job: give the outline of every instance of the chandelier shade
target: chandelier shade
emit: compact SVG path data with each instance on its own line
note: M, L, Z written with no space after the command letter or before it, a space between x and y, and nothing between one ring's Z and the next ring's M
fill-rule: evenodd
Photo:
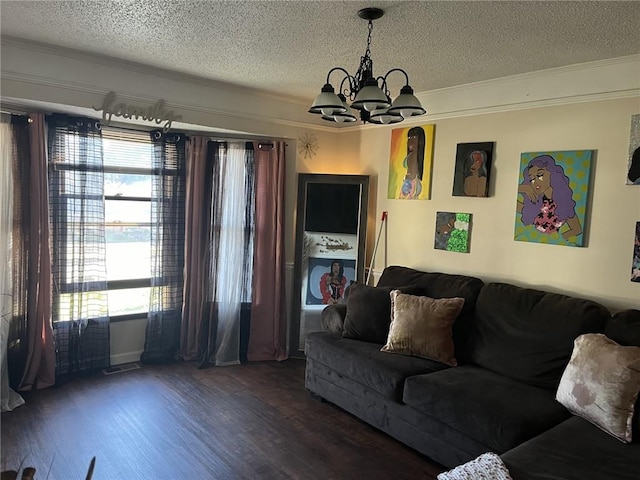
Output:
M411 116L425 115L426 111L421 105L419 101L415 96L413 90L409 85L405 85L401 90L399 95L393 102L388 111L394 113L399 113L403 118L407 118Z
M391 106L385 93L378 87L377 82L374 78L371 77L365 81L365 86L360 90L359 90L351 106L356 109L371 112L377 109L384 109Z
M316 98L309 110L309 113L320 114L329 116L335 113L342 113L347 111L347 108L336 94L332 85L328 83L323 86L320 94Z
M375 124L393 124L403 122L404 118L401 114L388 111L390 109L380 109L372 112L368 121Z
M378 8L366 8L358 11L358 17L368 21L368 34L366 51L360 60L360 64L356 73L352 75L342 67L334 67L330 69L325 83L308 112L322 115L323 120L341 123L358 121L352 109L357 110L361 121L365 123L384 124L398 123L409 117L422 115L427 112L422 106L409 83L408 75L403 69L395 68L390 70L383 76L374 76L370 49L373 21L382 17L385 12ZM401 72L405 78L405 84L402 88L399 95L391 102L387 81L387 77L394 72ZM343 74L337 95L330 81L331 74L337 71ZM349 106L347 99L352 102Z
M357 118L353 114L351 109L348 105L346 101L346 97L342 94L338 94L337 96L340 100L344 108L344 112L335 112L330 115L325 115L323 114L321 118L324 120L329 121L340 123L347 123L356 122Z

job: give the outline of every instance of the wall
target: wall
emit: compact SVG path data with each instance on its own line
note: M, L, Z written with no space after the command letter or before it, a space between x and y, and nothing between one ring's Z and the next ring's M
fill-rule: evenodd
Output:
M237 87L45 45L3 38L1 45L1 103L22 106L28 110L58 111L100 117L91 107L100 104L106 93L114 90L122 101L138 105L152 105L160 98L184 120L174 126L206 132L223 132L219 136L259 136L287 140L285 251L288 307L294 260L297 173L371 174L368 228L368 266L380 224L380 212L389 210L388 239L382 240L374 263L377 274L384 266L385 250L388 263L427 269L476 274L487 280L509 281L597 298L613 308L639 307L640 285L628 281L633 223L640 218L640 188L623 186L629 136L629 116L639 112L640 80L637 75L640 55L538 72L418 94L429 113L421 123L436 123L433 195L430 201L412 202L386 199L390 128L355 126L337 130L307 112L307 102L244 90ZM581 249L514 242L512 233L519 153L525 150L591 148L598 150L588 248ZM495 167L490 198L473 200L450 196L456 142L495 140L496 144ZM460 210L475 213L470 253L466 255L437 251L432 249L435 212L439 210ZM113 364L137 360L144 344L144 320L111 324L111 350ZM298 139L308 133L318 141L318 153L310 158L297 152ZM533 108L554 103L559 107Z
M369 159L373 174L378 176L379 186L377 196L378 211L388 211L388 237L382 239L375 260L375 269L379 273L385 265L385 249L388 265L399 264L426 270L475 275L487 281L503 281L597 300L614 310L640 307L640 284L629 281L635 224L640 219L640 187L625 185L628 157L631 115L640 113L640 100L636 97L631 99L610 100L439 120L435 122L435 140L431 200L387 200L387 185L391 127L364 130L359 136L360 157ZM513 237L520 154L528 151L593 149L597 152L592 170L591 209L587 216L585 232L586 246L581 248L514 241ZM489 198L453 197L452 192L456 143L495 141L494 159ZM436 211L451 211L473 213L470 251L467 255L433 249Z

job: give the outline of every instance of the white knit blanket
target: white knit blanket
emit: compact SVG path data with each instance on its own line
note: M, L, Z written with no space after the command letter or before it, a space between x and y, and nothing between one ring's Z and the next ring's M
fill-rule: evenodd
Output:
M489 452L481 455L477 458L455 468L447 472L442 473L437 476L437 480L513 480L509 474L508 470L501 459L497 454Z

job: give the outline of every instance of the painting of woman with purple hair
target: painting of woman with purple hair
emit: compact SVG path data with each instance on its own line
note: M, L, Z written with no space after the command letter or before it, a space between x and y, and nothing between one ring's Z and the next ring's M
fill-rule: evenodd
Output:
M533 154L523 154L522 162L524 166L518 192L515 239L518 240L578 246L582 246L582 238L591 156L589 151L579 151L575 152L548 152ZM567 172L572 173L574 178L569 178ZM562 159L563 166L556 158Z

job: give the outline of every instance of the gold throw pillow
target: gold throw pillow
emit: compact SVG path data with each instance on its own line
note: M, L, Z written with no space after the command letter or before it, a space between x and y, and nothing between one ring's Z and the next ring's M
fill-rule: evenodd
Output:
M463 308L464 298L450 298L436 299L424 296L416 296L402 293L394 289L391 293L391 324L386 344L382 347L381 351L422 357L456 367L457 363L454 353L454 344L452 334L453 324Z

